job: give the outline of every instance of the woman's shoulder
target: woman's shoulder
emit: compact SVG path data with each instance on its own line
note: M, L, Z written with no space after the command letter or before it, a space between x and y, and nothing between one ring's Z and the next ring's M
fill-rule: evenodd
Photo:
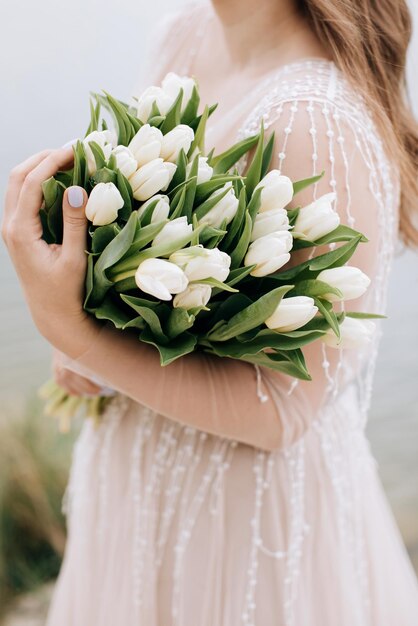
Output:
M263 115L269 125L269 116L274 120L284 108L307 111L308 114L320 111L326 115L330 112L334 116L339 117L346 122L369 132L376 132L365 100L358 89L349 81L333 61L320 58L304 58L279 67L266 75L260 82L257 88L256 98L257 104L252 114L256 117Z

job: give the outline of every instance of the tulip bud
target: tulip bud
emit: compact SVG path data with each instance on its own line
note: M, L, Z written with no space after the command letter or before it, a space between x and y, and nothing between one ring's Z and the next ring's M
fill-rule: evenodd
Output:
M116 139L114 133L108 129L103 131L94 131L90 133L84 138L83 143L86 155L88 171L90 176L94 174L97 170L97 167L94 155L89 144L90 141L97 143L102 149L106 160L109 159L113 147L116 143Z
M118 210L124 206L124 201L117 187L111 182L107 183L98 183L91 192L86 205L85 210L86 217L96 226L109 224L117 218Z
M127 147L120 145L113 149L111 153L115 156L116 162L116 166L127 179L137 170L137 163L131 151Z
M359 348L369 344L376 329L376 324L370 320L365 320L348 317L345 317L343 321L340 325L340 341L336 336L332 329L328 329L322 337L322 339L326 345L335 348Z
M317 279L326 283L338 289L343 293L342 297L330 293L321 296L332 302L344 301L357 298L364 294L371 282L369 277L358 268L349 266L342 266L321 271L317 277Z
M168 218L170 210L169 198L166 195L158 194L152 197L143 204L141 206L138 210L138 217L142 217L142 216L150 204L157 202L152 212L151 223L154 223L165 220Z
M229 191L199 220L199 224L204 223L215 228L219 228L225 220L227 224L231 222L237 212L239 201L235 194L231 181L229 181L219 189L215 191L209 196L208 200L220 196L229 187Z
M289 261L290 257L289 251L291 250L293 244L292 235L287 231L278 231L268 235L261 237L250 244L246 255L244 261L245 266L256 264L256 267L250 272L252 276L261 277L275 272Z
M199 157L198 162L197 184L200 184L206 182L211 179L213 173L213 169L207 162L207 157ZM187 177L191 177L190 176L191 169L193 164L191 160L186 167L186 173Z
M139 97L137 103L137 116L142 122L146 123L151 113L153 103L155 102L162 116L165 115L171 107L173 103L173 98L168 95L161 87L149 86Z
M333 209L332 204L337 195L333 192L322 196L307 206L300 209L293 227L292 233L294 238L307 239L311 241L315 241L337 228L340 222L339 214Z
M262 187L259 212L270 211L276 209L282 209L290 203L293 197L293 182L286 176L281 175L278 170L270 170L258 184L255 188L256 190Z
M265 324L271 329L280 332L287 332L295 330L305 325L316 315L318 308L315 306L313 298L305 296L284 297L280 302L273 314L265 320Z
M289 221L287 211L284 209L273 209L273 210L262 212L256 215L251 237L251 241L255 241L255 240L278 231L287 231L289 227Z
M174 175L176 169L176 165L164 162L162 158L157 158L138 169L129 179L132 189L134 198L140 201L145 201L158 192L163 191L167 189Z
M188 284L188 279L182 270L176 265L165 259L151 258L143 261L139 266L135 274L135 281L137 285L142 291L151 295L158 299L168 301L172 299L172 294L176 294L185 290Z
M128 146L137 162L138 167L140 167L151 161L160 157L161 147L163 139L163 134L158 128L150 126L149 124L144 124L132 139Z
M187 216L183 216L167 222L164 226L161 231L157 234L152 243L152 247L170 244L171 249L172 249L181 245L181 242L185 237L193 232L193 228L192 224L188 224Z
M166 161L175 163L182 148L187 155L194 138L194 132L192 128L184 124L180 124L163 136L161 147L161 157Z
M173 72L169 72L162 81L162 89L171 99L173 104L175 100L176 100L181 89L183 89L183 95L181 109L183 113L192 95L193 89L196 83L193 79L187 76L180 76Z
M182 268L190 281L197 281L209 278L213 278L219 281L224 282L229 275L231 260L228 254L216 248L212 249L207 249L200 245L195 245L175 252L169 257L170 261Z
M178 294L174 297L173 304L174 308L179 308L190 309L200 307L205 307L211 296L211 286L197 283L193 283L188 285L185 291Z

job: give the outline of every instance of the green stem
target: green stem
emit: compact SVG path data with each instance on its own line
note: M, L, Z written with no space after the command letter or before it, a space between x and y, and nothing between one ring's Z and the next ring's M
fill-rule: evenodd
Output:
M118 273L109 277L115 284L124 280L131 277L134 277L137 269L137 265L136 268Z

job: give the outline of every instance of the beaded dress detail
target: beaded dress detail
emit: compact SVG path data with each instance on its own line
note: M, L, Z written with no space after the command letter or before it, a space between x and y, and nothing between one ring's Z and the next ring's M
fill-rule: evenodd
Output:
M246 398L238 393L232 398L227 375L217 388L211 377L207 383L213 408L207 430L191 420L176 420L141 403L141 393L123 389L111 400L99 429L86 422L77 441L66 499L69 535L65 559L49 615L48 626L416 626L418 622L418 586L402 541L386 502L364 431L366 424L381 328L380 321L372 341L364 349L336 350L323 344L308 346L307 361L314 382L292 382L291 378L260 368L254 372L253 427L241 438L232 436L225 425L232 416L228 402L237 405L237 420ZM349 308L385 313L387 285L397 237L399 194L398 172L385 153L382 142L362 100L331 61L317 59L303 59L270 72L233 111L216 111L208 124L208 144L227 144L257 132L262 118L267 134L274 130L276 138L273 166L296 180L326 170L324 178L302 196L303 205L331 190L338 194L335 207L344 223L365 233L370 241L357 250L352 261L373 279L369 291ZM200 38L204 22L195 15L202 9L193 5L165 21L163 71L188 73L193 53L184 52L187 28ZM273 405L280 422L280 437L271 450L255 444L266 423L260 412ZM179 378L173 395L181 403L183 378ZM141 370L131 373L140 388ZM117 388L110 372L106 383ZM245 159L239 163L240 172L245 172Z

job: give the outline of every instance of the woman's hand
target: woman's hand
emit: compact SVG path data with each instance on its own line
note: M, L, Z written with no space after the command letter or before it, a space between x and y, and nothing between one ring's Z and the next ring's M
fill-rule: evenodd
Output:
M62 245L48 245L42 238L42 228L39 212L42 202L42 183L58 171L71 165L73 157L72 147L55 150L47 150L33 156L12 171L7 190L2 225L2 234L21 284L34 321L39 331L52 345L72 358L76 358L86 350L100 330L100 325L83 310L84 285L87 259L86 246L87 220L85 216L86 193L81 187L71 187L65 191L63 202L63 220L64 224Z
M66 366L68 363L68 357L63 353L55 349L53 350L52 365L52 369L53 377L56 383L71 395L79 396L90 395L101 395L102 388L89 379L68 369Z

